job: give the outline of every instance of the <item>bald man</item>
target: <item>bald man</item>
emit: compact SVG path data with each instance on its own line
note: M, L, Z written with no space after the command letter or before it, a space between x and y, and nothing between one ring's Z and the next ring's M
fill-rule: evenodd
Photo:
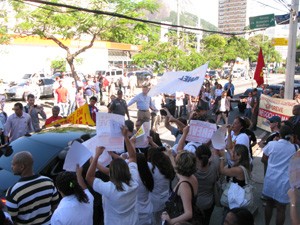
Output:
M59 199L58 193L51 179L47 177L39 175L35 175L33 171L33 158L30 152L26 151L22 151L14 155L12 162L12 170L15 175L21 176L20 180L16 184L9 188L6 195L7 203L6 202L8 211L12 218L15 224L29 225L30 224L39 224L46 225L50 224L50 221L52 213L58 203Z

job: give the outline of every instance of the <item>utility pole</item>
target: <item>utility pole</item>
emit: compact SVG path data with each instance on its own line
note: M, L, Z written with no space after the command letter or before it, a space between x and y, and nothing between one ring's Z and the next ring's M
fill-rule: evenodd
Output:
M181 0L177 0L177 23L178 27L180 24L180 5L179 1ZM179 41L180 33L179 31L181 31L179 29L181 28L177 27L177 44L178 48L180 43Z
M197 52L200 52L200 44L202 37L202 31L198 31L197 36ZM197 22L198 28L201 28L201 19L199 15L197 19L199 20Z
M299 0L292 0L292 2L290 14L289 33L288 46L287 63L286 68L286 76L284 92L284 98L287 99L293 99L294 93L294 84L295 64L296 48L297 28L298 20L297 15L298 17Z

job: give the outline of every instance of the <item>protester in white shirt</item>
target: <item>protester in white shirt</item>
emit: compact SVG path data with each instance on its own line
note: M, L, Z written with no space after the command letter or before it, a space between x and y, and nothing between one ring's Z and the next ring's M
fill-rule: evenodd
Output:
M230 167L234 165L234 162L230 159L232 158L231 156L233 153L234 146L237 144L241 144L246 146L248 150L250 161L252 162L250 155L249 144L249 139L248 135L244 133L245 128L246 130L247 125L245 120L241 117L236 117L232 125L230 126L228 126L228 134L226 144L227 153L226 156L228 164Z
M52 214L51 223L53 225L80 225L84 224L89 225L93 225L93 203L94 199L93 195L89 192L82 176L82 168L77 167L76 174L73 172L63 172L58 175L56 179L56 184L57 188L61 195L63 197L53 215Z
M95 173L99 157L103 152L105 148L102 146L96 148L95 155L89 168L86 177L88 184L92 186L95 191L102 195L104 215L104 225L114 225L118 224L127 225L138 225L138 210L137 199L139 182L138 181L138 173L136 161L136 155L135 150L128 137L128 129L123 126L122 130L129 158L129 165L122 159L118 158L113 160L110 164L109 168L110 182L103 182L101 179L95 178Z
M171 162L168 156L167 156L162 152L156 148L152 148L148 150L148 161L151 161L148 165L152 173L154 181L154 187L152 192L150 193L151 201L153 205L153 220L154 218L153 224L162 224L161 217L162 211L163 213L165 206L165 202L169 199L170 184L172 180L173 180L175 176L175 172Z
M152 225L153 223L152 213L153 211L153 206L151 201L150 194L153 190L154 186L154 182L152 174L148 166L147 161L143 153L137 153L137 162L139 174L139 178L138 180L139 184L138 191L138 209L139 221L139 225Z

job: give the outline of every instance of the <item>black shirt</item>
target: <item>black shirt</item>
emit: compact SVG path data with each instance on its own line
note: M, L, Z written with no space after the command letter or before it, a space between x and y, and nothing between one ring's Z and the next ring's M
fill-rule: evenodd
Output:
M127 104L125 100L124 99L120 99L116 98L118 99L113 100L110 106L110 109L112 113L121 115L125 116L125 115L127 111Z

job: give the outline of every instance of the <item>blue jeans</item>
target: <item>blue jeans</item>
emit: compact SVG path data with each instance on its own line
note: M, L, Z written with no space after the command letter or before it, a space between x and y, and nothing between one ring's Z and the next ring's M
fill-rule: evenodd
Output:
M251 112L252 108L246 108L245 111L245 116L251 120L252 112L252 110Z

